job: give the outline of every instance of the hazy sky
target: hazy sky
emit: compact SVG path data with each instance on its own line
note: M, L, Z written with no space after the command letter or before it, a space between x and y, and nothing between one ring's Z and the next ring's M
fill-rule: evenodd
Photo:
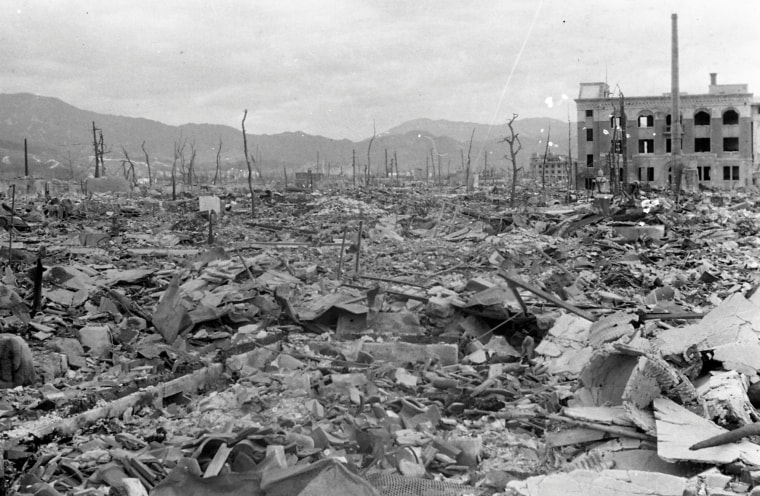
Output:
M706 92L710 72L718 72L718 83L746 83L760 97L760 10L754 0L637 0L493 0L468 2L460 0L331 0L327 1L189 0L163 1L3 0L0 4L0 93L26 92L56 97L78 107L103 113L149 118L169 124L204 122L239 126L244 108L250 110L245 128L254 134L299 131L336 138L361 139L372 135L374 120L378 133L410 119L422 117L501 124L515 112L522 117L547 116L567 120L568 104L574 121L579 82L606 80L630 96L660 94L670 90L671 13L679 13L681 90L691 93Z

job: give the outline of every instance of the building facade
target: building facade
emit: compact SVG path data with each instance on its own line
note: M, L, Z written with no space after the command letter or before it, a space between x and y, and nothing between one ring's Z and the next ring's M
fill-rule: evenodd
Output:
M626 176L628 183L635 180L661 187L669 187L674 180L672 173L672 156L671 95L666 93L661 96L624 97L625 129L623 129L620 110L622 101L618 96L613 98L606 83L581 83L579 97L575 100L578 113L578 186L590 185L593 177L601 172L613 182ZM753 94L749 92L746 84L717 84L717 75L712 73L708 93L693 95L682 93L680 97L682 151L681 162L685 167L696 168L700 185L728 189L752 184L754 153L753 120L760 120L753 102ZM627 170L623 170L623 148L626 148Z
M534 177L541 182L542 178L547 184L557 187L567 187L569 177L571 177L577 165L569 162L566 155L552 154L554 153L541 154L533 153L530 158L530 170Z
M760 102L754 102L751 107L752 118L751 119L752 126L753 160L755 167L760 166ZM758 176L758 171L755 169L755 175ZM755 181L757 185L759 181Z

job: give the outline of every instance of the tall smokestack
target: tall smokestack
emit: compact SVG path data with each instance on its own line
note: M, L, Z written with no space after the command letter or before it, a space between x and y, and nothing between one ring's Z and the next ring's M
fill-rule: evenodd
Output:
M710 74L710 85L713 86L717 85L717 73L713 73L715 72L711 73Z
M672 177L677 193L680 192L681 174L681 166L680 162L681 148L680 104L679 85L679 59L678 36L677 14L673 13L671 17L672 23L672 53L671 76L671 86L672 110L671 115L672 145L671 149L672 153Z

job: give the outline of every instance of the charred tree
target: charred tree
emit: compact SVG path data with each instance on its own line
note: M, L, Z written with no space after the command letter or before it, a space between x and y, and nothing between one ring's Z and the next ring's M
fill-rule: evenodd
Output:
M217 149L216 160L216 168L215 175L212 182L216 186L217 182L220 170L220 156L222 148L222 140L220 136L219 140L219 144Z
M135 169L135 165L130 158L126 149L122 146L122 152L125 158L125 162L129 164L129 169L125 170L125 177L132 185L134 188L137 184L137 181Z
M251 210L252 218L255 218L255 206L256 202L255 195L252 182L252 176L253 172L251 162L252 157L249 157L248 150L246 133L245 128L245 122L247 115L247 109L245 109L244 114L241 125L243 138L244 149L244 153L248 171L248 183L249 191L251 195Z
M397 154L395 150L394 149L394 154L393 161L395 165L395 172L397 181L400 179L398 165Z
M436 173L435 163L434 152L434 148L430 147L430 165L432 168L432 174L434 182L435 183L436 181L436 177L435 179Z
M550 143L550 137L551 129L549 125L548 131L545 148L545 151L543 159L542 170L541 174L542 188L542 194L545 195L545 179L546 165L548 154L548 150Z
M371 167L371 161L370 154L372 145L376 137L376 128L374 120L373 123L373 135L369 142L368 146L367 157L367 161L366 174L365 183L367 187L370 185Z
M105 175L104 158L105 151L103 134L101 129L96 128L94 120L92 123L93 141L95 164L95 168L94 177L98 178Z
M475 131L475 127L473 129L469 143L466 166L466 191L469 193L471 189L470 186L471 162L471 155L472 145L474 137ZM439 169L440 167L440 158L439 160Z
M171 173L172 195L172 200L176 202L176 183L177 167L178 161L182 160L184 163L184 150L185 144L184 140L180 145L180 141L176 141L174 145L174 154L172 168Z
M510 203L510 207L514 207L515 198L516 192L517 176L519 169L516 160L518 154L522 147L519 137L519 133L516 133L513 126L514 121L518 118L518 114L514 113L512 118L507 123L509 129L510 135L505 137L502 141L507 143L509 147L509 155L504 156L512 163L512 181Z
M190 157L187 168L187 179L186 183L190 186L191 190L194 182L197 183L197 178L195 173L194 164L196 157L197 152L195 147L194 140L190 144Z
M150 162L148 153L145 149L145 141L143 141L141 145L141 148L144 154L147 168L149 182L148 183L149 186L152 186L152 175Z

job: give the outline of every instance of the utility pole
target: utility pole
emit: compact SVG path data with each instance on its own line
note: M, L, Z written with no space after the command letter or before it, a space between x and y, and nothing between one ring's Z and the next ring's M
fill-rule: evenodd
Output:
M352 151L352 168L353 172L352 179L352 183L355 188L356 184L356 153L354 148Z
M672 155L671 175L676 191L676 204L680 198L681 172L681 138L679 79L679 60L678 35L677 14L673 13L671 17L672 23L671 95L671 104L672 108L671 119L672 143L671 151Z
M623 172L622 183L623 191L627 192L628 176L627 140L627 120L625 112L625 102L624 95L621 91L620 96L620 107L621 119L620 121L622 130L621 143L621 151L623 162Z
M616 186L617 184L615 171L618 158L616 146L616 141L619 136L618 124L612 131L612 137L608 156L609 176L610 193L614 195ZM614 123L614 116L613 121Z
M25 176L27 177L29 176L28 157L27 144L27 140L25 137L24 142L24 166Z
M570 198L570 189L577 190L577 175L573 166L574 162L572 158L572 148L571 129L571 125L569 107L568 103L568 160L567 164L568 182L568 201Z
M441 171L442 167L441 162L441 156L442 155L438 154L438 181L441 185L443 184ZM435 164L433 164L433 168L435 169Z
M542 168L542 191L545 196L545 178L546 164L551 130L549 125L548 130L545 151Z
M397 158L397 154L395 150L394 151L394 156L393 160L395 164L396 181L398 185L400 180L398 161Z
M431 148L430 151L430 159L433 172L433 173L434 185L436 181L436 177L435 161L433 152L434 152L433 148Z
M99 147L97 137L97 131L94 120L92 123L93 140L94 150L95 164L95 168L94 177L99 179L100 175L100 167L99 169L100 158Z

